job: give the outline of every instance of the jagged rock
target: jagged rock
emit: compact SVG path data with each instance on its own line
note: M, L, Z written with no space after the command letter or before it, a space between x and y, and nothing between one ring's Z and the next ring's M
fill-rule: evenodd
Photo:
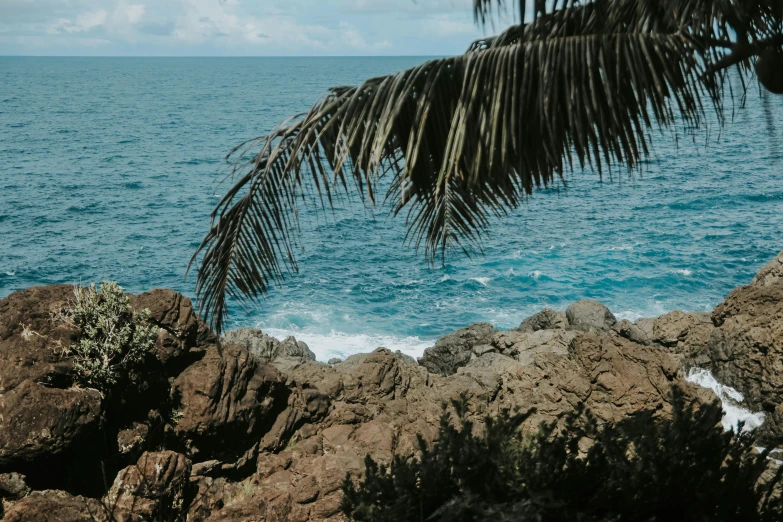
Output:
M465 365L471 360L474 346L481 345L490 345L493 335L499 331L488 323L477 323L468 327L458 330L439 339L434 346L425 350L423 356L418 359L418 363L426 368L432 373L443 375L450 375L456 372L458 368Z
M550 308L544 308L544 309L523 321L517 329L522 332L533 332L541 330L562 329L568 327L568 319L565 312L556 311Z
M417 435L430 445L436 435L443 405L465 397L467 415L479 431L484 417L505 409L537 410L520 428L530 434L543 422L559 422L569 412L589 410L598 423L614 423L644 410L663 418L670 414L669 398L673 386L682 386L689 395L707 402L715 396L682 380L682 367L705 360L720 381L744 391L750 409L764 408L768 419L762 430L778 435L783 424L783 298L782 255L758 274L750 286L737 289L710 315L675 312L656 318L616 322L606 307L591 300L573 304L566 313L545 310L524 321L519 329L501 332L486 324L474 325L444 337L422 357L422 367L405 354L384 349L325 364L310 359L294 340L260 348L267 365L242 347L225 342L220 347L187 300L174 292L154 291L134 298L134 305L148 307L163 332L156 347L159 363L142 371L162 373L167 395L146 394L139 411L109 432L98 432L99 397L86 390L68 389L70 365L54 348L67 345L73 333L60 322L50 320L69 302L72 287L50 287L15 293L0 302L0 442L13 433L19 441L22 433L7 416L24 408L44 413L22 424L33 445L17 442L1 472L27 472L13 467L19 462L49 463L43 458L74 456L91 434L99 433L119 443L108 457L115 462L111 475L145 446L140 440L159 432L153 444L180 452L145 453L136 465L121 470L105 500L116 505L119 520L162 517L162 509L191 521L339 520L340 486L347 473L362 475L365 454L386 463L396 454L408 459L421 451ZM58 491L28 492L17 474L0 474L0 496L5 498L8 521L93 520L87 507L100 515L101 503ZM27 485L43 490L41 479L28 474ZM111 409L104 418L116 420L122 413ZM104 403L103 408L120 408L120 403ZM0 443L0 455L13 445ZM261 345L272 338L254 337Z
M260 330L251 328L241 328L226 333L221 340L223 344L235 344L243 347L264 362L269 362L280 357L300 357L309 360L316 360L315 355L304 342L297 341L292 335L281 341L265 334Z
M130 428L123 430L118 433L117 439L119 452L122 454L128 454L138 450L145 443L149 433L149 427L147 424L135 422Z
M118 474L112 486L103 500L104 505L110 508L111 512L126 520L178 520L183 513L184 503L191 472L191 462L183 455L170 451L164 451L155 453L145 452L135 465L127 467Z
M636 323L633 323L627 320L620 320L613 325L612 329L618 333L622 337L639 344L646 345L650 345L652 342L652 322L650 325L649 331L643 327Z
M710 313L688 313L676 310L656 318L653 323L653 341L667 347L676 348L678 352L684 352L683 347L687 344L693 349L698 349L700 345L705 348L713 327Z
M606 306L599 302L591 299L586 299L575 302L569 305L566 311L568 322L571 327L582 329L591 328L611 328L616 321L616 318Z
M496 334L493 338L493 345L497 347L502 354L512 357L525 364L531 363L536 355L542 353L552 353L564 355L568 354L568 345L577 336L578 332L560 329L558 330L541 329L527 332L512 330Z
M218 458L222 460L239 457L258 440L260 430L275 405L276 399L284 401L285 387L278 373L274 368L261 364L243 348L235 345L224 345L221 350L215 344L206 349L204 357L187 368L174 380L173 393L179 402L179 417L174 428L174 435L185 444L188 453L200 461Z
M710 368L719 382L733 387L744 394L746 407L764 411L766 416L765 422L760 429L762 434L771 438L783 436L783 278L779 277L783 252L762 269L750 284L733 290L722 303L715 308L712 319L716 327L709 336L707 354L710 361Z
M0 474L0 499L17 500L29 494L31 490L27 484L26 484L24 475L15 472Z
M0 301L0 394L7 392L27 380L67 387L71 382L69 375L73 369L69 359L63 355L64 351L76 337L78 330L72 322L59 319L62 313L74 299L74 287L69 285L54 285L56 286L35 287L13 293Z
M333 365L335 364L339 364L343 360L339 358L332 358L330 359L329 359L327 364Z
M51 490L35 491L19 501L12 503L6 512L4 522L116 522L108 517L103 505L98 500L79 496L73 496L63 491Z
M759 270L751 282L749 286L762 287L779 283L782 278L783 280L783 251L781 251L775 258Z
M190 299L177 292L166 289L155 289L129 298L134 309L148 309L151 315L150 320L160 328L156 342L155 349L157 359L165 365L170 364L186 355L190 350L196 346L200 335L204 328L201 320L195 312Z
M100 412L101 396L96 390L84 389L59 389L46 387L26 379L17 386L0 395L0 470L11 469L13 465L22 462L31 462L46 457L50 457L71 448L83 437L97 430Z

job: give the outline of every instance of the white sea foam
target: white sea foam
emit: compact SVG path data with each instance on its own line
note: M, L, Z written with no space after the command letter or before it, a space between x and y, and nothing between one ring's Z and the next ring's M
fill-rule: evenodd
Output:
M332 331L328 334L309 332L304 330L267 328L262 330L267 334L281 340L293 335L298 341L304 341L314 353L319 361L327 361L332 358L338 358L343 359L348 356L359 353L368 353L380 347L388 348L393 351L398 350L407 355L414 357L420 357L423 353L424 349L434 345L434 341L423 340L416 336L406 337L399 337L386 335L354 334Z
M15 276L15 271L6 271L6 275L11 276L11 277Z
M675 271L677 273L684 276L688 277L692 275L692 271L689 269L679 269Z
M484 286L488 286L488 284L491 280L491 278L485 277L479 277L475 278L470 278L470 279L479 283Z
M611 251L630 251L634 249L635 248L631 245L623 244L624 245L614 246L609 248L608 250Z
M733 388L719 383L709 371L701 368L691 368L686 375L686 380L699 386L710 389L716 394L721 401L724 414L722 421L722 425L726 431L732 430L736 428L738 422L744 422L744 426L743 431L749 431L757 428L763 424L765 415L761 412L753 412L748 409L744 408L740 405L744 400L743 396L740 392Z
M541 271L537 270L535 270L528 275L534 279L534 280L538 280L541 275L542 275Z

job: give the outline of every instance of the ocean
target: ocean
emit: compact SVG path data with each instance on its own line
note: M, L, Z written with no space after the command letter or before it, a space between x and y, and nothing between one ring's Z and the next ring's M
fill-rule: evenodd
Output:
M404 220L389 218L387 209L366 210L357 199L343 203L331 214L304 213L300 270L270 292L256 308L233 307L226 327L254 326L280 338L290 334L308 343L321 361L383 346L417 356L440 335L481 320L509 329L545 306L561 309L581 298L600 299L620 318L655 316L675 309L709 311L734 287L745 283L783 247L783 149L778 144L783 131L768 122L767 114L783 115L783 98L764 95L751 87L744 108L738 96L724 130L714 123L691 139L682 133L675 141L669 132L655 135L654 152L640 174L619 170L600 177L592 171L569 173L566 183L535 192L518 210L494 222L481 257L450 256L445 266L428 266L422 254L403 246ZM356 84L363 79L412 66L425 58L0 58L0 296L35 285L116 280L130 293L166 286L193 297L194 273L184 277L187 263L209 227L209 213L226 189L224 155L239 142L264 134L284 118L305 110L329 86Z

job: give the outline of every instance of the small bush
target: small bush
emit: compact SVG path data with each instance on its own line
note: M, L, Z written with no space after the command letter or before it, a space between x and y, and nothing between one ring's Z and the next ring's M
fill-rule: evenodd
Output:
M357 521L490 521L615 522L632 521L769 522L783 520L780 492L782 468L770 473L768 453L755 451L753 433L724 432L720 427L721 409L717 403L696 408L675 392L673 419L659 423L649 411L616 425L599 427L588 414L571 416L563 429L544 424L535 436L523 437L517 428L530 414L512 414L507 411L495 419L487 419L484 437L472 436L473 425L465 417L464 402L455 401L456 425L444 410L437 441L429 449L421 439L422 458L409 460L396 456L389 466L379 465L367 455L365 477L357 486L348 476L343 484L342 512Z
M157 335L157 327L149 324L150 310L133 311L129 303L129 299L115 282L103 282L98 290L94 284L89 287L76 287L75 292L75 301L69 315L71 319L82 332L78 340L69 347L67 353L73 357L77 384L86 387L95 388L105 394L116 385L121 375L139 364L153 346Z

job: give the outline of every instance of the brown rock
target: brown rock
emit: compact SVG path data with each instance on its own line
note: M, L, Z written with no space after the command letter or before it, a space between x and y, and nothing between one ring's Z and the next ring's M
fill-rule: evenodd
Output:
M536 355L542 353L552 353L564 355L568 353L568 346L579 333L575 331L560 329L541 329L525 332L512 330L496 334L493 338L493 344L499 348L502 354L512 357L525 364L530 364Z
M293 495L293 500L300 504L307 504L316 500L320 492L317 480L314 476L307 476L299 480L294 488Z
M423 356L418 359L418 363L428 369L431 373L443 375L450 375L455 373L459 367L466 365L471 359L473 347L479 345L491 345L492 336L499 331L488 323L477 323L466 328L460 329L439 339L434 346L425 350Z
M783 433L783 278L779 278L783 253L761 269L750 285L734 289L724 301L715 308L712 317L715 328L708 341L708 354L712 371L718 381L735 388L744 394L747 407L756 410L763 410L766 415L765 423L759 429L763 436L780 437Z
M17 502L11 504L6 512L4 522L109 522L106 511L99 501L79 496L74 496L62 491L48 490L46 491L37 491Z
M131 304L136 310L146 309L150 311L152 322L160 328L155 348L156 356L161 363L167 364L172 362L186 354L189 350L197 345L202 321L195 313L190 299L177 292L166 289L155 289L135 296L131 296Z
M584 299L571 304L566 311L569 326L581 329L596 328L600 329L605 328L610 328L616 322L616 318L606 306L596 300L588 299Z
M315 355L309 348L306 343L298 341L293 337L290 336L282 342L273 337L264 334L261 330L250 328L241 328L226 333L221 340L224 344L235 344L243 347L264 362L269 362L280 357L292 357L303 358L309 360L315 360Z
M256 436L272 410L276 398L283 400L284 385L275 369L258 363L245 349L229 344L220 349L214 344L208 348L204 357L184 370L174 381L174 394L179 397L181 417L174 428L174 434L187 445L191 454L198 455L200 460L218 457L224 460L238 457L257 442Z
M125 520L149 520L153 519L176 520L182 515L191 471L191 462L183 455L170 451L156 452L145 452L139 459L137 464L124 469L117 476L112 486L102 501Z
M50 388L27 380L0 395L0 469L7 469L15 463L22 461L30 462L45 456L56 455L73 446L82 437L97 429L100 410L101 398L98 391L85 389L62 389Z
M544 308L544 309L523 321L517 329L522 332L532 333L540 330L563 329L568 327L568 320L565 312L556 311L550 308Z
M149 426L146 424L134 422L130 428L122 430L118 433L117 439L119 452L122 454L127 454L135 452L145 444L149 431Z
M706 347L713 326L710 313L688 313L676 310L654 319L652 338L653 342L672 348L677 348L676 352L683 353L686 346L692 351L697 351Z
M322 498L312 505L310 512L312 518L316 520L328 518L339 513L341 501L342 501L342 495L338 493L333 493Z
M35 287L13 293L0 301L0 394L5 393L25 381L42 382L70 385L71 364L68 359L62 356L63 350L68 347L78 332L72 323L61 319L61 314L74 299L74 287L69 285L57 285L55 286Z
M651 336L643 329L636 324L624 319L617 322L611 328L622 337L639 344L648 345L652 342Z
M25 476L14 472L0 474L0 499L17 500L29 494L31 490L27 485L25 481Z

